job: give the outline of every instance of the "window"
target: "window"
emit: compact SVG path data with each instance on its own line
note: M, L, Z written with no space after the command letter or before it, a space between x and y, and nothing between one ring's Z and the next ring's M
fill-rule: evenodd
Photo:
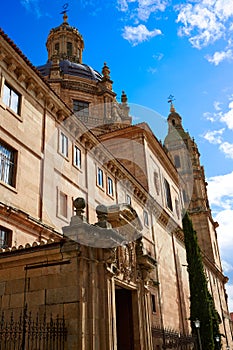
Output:
M16 166L17 152L0 141L0 180L9 185L15 187L16 170Z
M68 214L67 207L68 199L66 194L61 191L59 191L59 215L61 215L63 217L67 218Z
M175 155L174 157L174 161L176 168L180 168L181 166L180 158L179 155Z
M180 219L180 213L179 202L177 198L175 201L175 206L176 210L177 218Z
M75 145L74 144L74 148L73 153L74 151L73 157L73 161L74 165L80 169L81 169L81 150Z
M89 113L89 103L84 101L74 100L73 103L73 109L74 111L77 115L79 117L85 121L88 121Z
M98 187L99 185L102 189L104 187L103 176L103 170L99 168L97 170L97 181Z
M59 43L55 43L55 49L57 55L59 52Z
M107 179L107 193L111 196L113 196L113 181L109 176Z
M4 104L17 114L19 114L20 110L20 94L19 94L5 82L4 84L3 93L3 100Z
M126 194L126 203L130 205L131 205L131 196L128 194Z
M172 201L171 195L170 186L167 180L165 178L164 180L165 190L166 198L166 202L167 206L171 211L173 210Z
M185 190L183 190L182 194L183 192L183 197L184 203L187 203L189 200L188 196Z
M145 226L149 226L149 219L148 212L145 210L144 209L143 216L144 220L144 224Z
M60 151L63 156L68 157L68 137L62 132L60 132Z
M159 183L159 175L157 171L154 171L154 183L157 195L159 195L160 188Z
M6 248L10 246L11 246L12 242L12 231L4 227L0 226L0 248Z
M67 55L68 57L72 56L72 43L71 42L67 42Z
M156 298L154 294L151 294L151 298L152 310L153 313L156 313Z

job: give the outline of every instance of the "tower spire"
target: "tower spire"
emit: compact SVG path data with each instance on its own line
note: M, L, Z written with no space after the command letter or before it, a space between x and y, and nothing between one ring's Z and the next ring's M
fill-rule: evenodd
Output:
M70 4L66 3L63 5L63 9L61 13L62 15L63 13L63 23L65 24L69 24L67 23L68 17L67 13L69 5Z
M168 98L168 103L170 103L170 111L171 113L176 112L175 109L173 102L175 100L174 96L170 94Z

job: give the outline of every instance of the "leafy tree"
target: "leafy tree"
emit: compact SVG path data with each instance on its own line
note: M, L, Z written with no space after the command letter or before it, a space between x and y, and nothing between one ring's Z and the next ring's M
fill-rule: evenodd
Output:
M216 348L214 337L219 334L219 316L215 308L213 299L208 290L207 281L202 260L201 252L198 243L196 233L193 228L192 222L187 213L183 216L183 227L186 252L188 267L190 290L190 318L192 330L195 335L196 330L194 323L195 319L200 319L200 333L202 345L202 348L206 350L215 350Z

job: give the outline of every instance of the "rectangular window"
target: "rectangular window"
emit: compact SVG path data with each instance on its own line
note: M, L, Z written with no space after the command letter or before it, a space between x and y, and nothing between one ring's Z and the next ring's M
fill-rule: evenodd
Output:
M152 310L153 313L156 313L156 298L154 294L151 294L151 298Z
M12 242L12 231L4 227L0 226L0 248L6 248L11 246Z
M72 56L72 43L71 42L67 42L67 55L68 57Z
M103 170L99 168L97 170L97 181L98 187L99 185L102 189L104 187L103 176Z
M109 176L107 179L107 193L111 196L113 196L113 181Z
M149 226L149 218L148 213L145 209L143 213L144 224L145 226Z
M16 166L17 152L5 144L0 141L0 180L9 185L13 187L15 187L16 171Z
M74 100L73 103L73 110L77 116L81 118L81 120L86 122L88 121L89 113L89 103L84 101Z
M130 205L131 205L131 196L128 194L126 194L126 203Z
M164 180L165 190L166 200L166 204L168 208L172 211L173 210L172 201L171 195L170 186L167 180L165 178Z
M4 84L3 93L3 100L4 104L17 114L21 113L20 112L20 94L19 94L9 85L5 82Z
M81 169L81 150L75 145L74 144L74 148L73 153L74 151L73 157L73 161L74 165L80 169Z
M57 55L59 52L59 43L55 43L55 49Z
M68 199L66 194L60 191L59 194L59 214L64 217L67 218L68 214L67 206L68 202Z
M62 132L60 132L60 151L63 156L68 157L68 137Z

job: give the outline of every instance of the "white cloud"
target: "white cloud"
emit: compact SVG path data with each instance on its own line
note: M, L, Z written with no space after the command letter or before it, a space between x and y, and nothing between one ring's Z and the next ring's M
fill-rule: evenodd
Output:
M118 0L118 10L122 11L123 12L130 12L131 16L137 19L138 20L147 21L152 13L155 13L159 11L164 12L168 4L168 0Z
M233 285L231 284L226 284L226 291L228 295L228 303L229 311L233 311Z
M158 61L162 60L164 56L164 54L162 53L159 53L155 54L151 57L154 57L152 58Z
M214 101L214 107L216 111L220 111L221 109L220 104L221 106L221 102L217 101Z
M138 0L138 10L137 8L138 17L140 20L144 20L145 21L150 17L151 13L154 13L158 11L164 12L168 3L166 0Z
M212 177L208 179L208 184L207 189L210 206L216 209L217 207L217 212L214 218L219 224L217 231L218 239L221 255L223 257L222 264L223 269L224 273L228 274L232 276L233 268L232 252L233 250L233 234L232 230L233 224L233 172L228 174L219 176ZM229 310L233 311L233 284L226 284L226 289L228 296L228 300Z
M230 0L219 0L215 1L211 0L213 1L209 1L213 6L214 4L214 8L219 18L223 20L226 20L233 15L233 10L232 1ZM206 2L208 1L203 1Z
M211 176L208 180L208 186L207 188L210 205L214 205L224 209L225 210L231 209L231 203L233 209L233 172L229 173L229 174L212 177ZM231 215L232 219L233 221L233 215ZM232 222L232 226L233 228L233 224ZM233 243L233 238L232 241Z
M135 26L125 26L124 28L123 35L122 33L123 38L127 40L134 46L138 45L138 44L148 40L153 37L162 34L160 30L159 29L155 29L151 31L149 31L145 25L139 24L141 25Z
M35 13L38 18L42 16L39 5L39 0L20 0L21 4L27 11Z
M224 25L217 20L215 12L210 8L201 2L200 3L180 5L176 7L179 11L177 22L183 24L183 27L180 27L178 34L182 36L185 35L190 37L189 40L191 42L192 46L199 49L209 44L214 42L218 39L222 37L225 29Z
M219 227L218 230L217 228L219 245L221 250L228 251L228 252L233 250L233 236L232 232L233 218L233 207L232 209L228 209L220 211L215 217L215 220L219 223ZM227 252L226 253L227 256Z
M229 49L225 51L216 51L212 56L208 55L205 56L208 62L212 63L217 66L220 63L224 60L229 59L227 60L232 60L233 58L233 51L230 49Z
M157 72L157 68L149 67L147 71L152 74L156 74Z
M229 111L228 111L222 115L220 120L225 123L226 123L229 129L233 130L233 101L230 101L229 106L228 104Z
M210 121L211 122L215 122L216 120L216 114L215 113L205 112L204 111L203 116L205 119Z
M232 271L233 271L233 267L232 264L225 260L222 260L222 265L224 273L228 273Z
M233 144L232 144L228 142L224 142L220 145L219 149L226 155L226 157L233 159Z
M128 9L128 4L127 0L118 0L118 10L124 12L126 12Z
M222 143L222 139L221 135L222 135L225 129L223 127L222 129L210 131L206 132L203 136L206 140L213 144L220 144Z
M207 57L208 60L216 65L220 63L223 59L231 57L231 50L229 50L230 29L232 29L232 23L231 19L233 16L233 11L232 0L189 0L188 3L180 4L175 7L176 11L178 11L177 23L181 24L178 34L182 36L187 36L193 47L200 49L215 42L221 38L227 41L226 49L221 52L217 52L211 57Z

